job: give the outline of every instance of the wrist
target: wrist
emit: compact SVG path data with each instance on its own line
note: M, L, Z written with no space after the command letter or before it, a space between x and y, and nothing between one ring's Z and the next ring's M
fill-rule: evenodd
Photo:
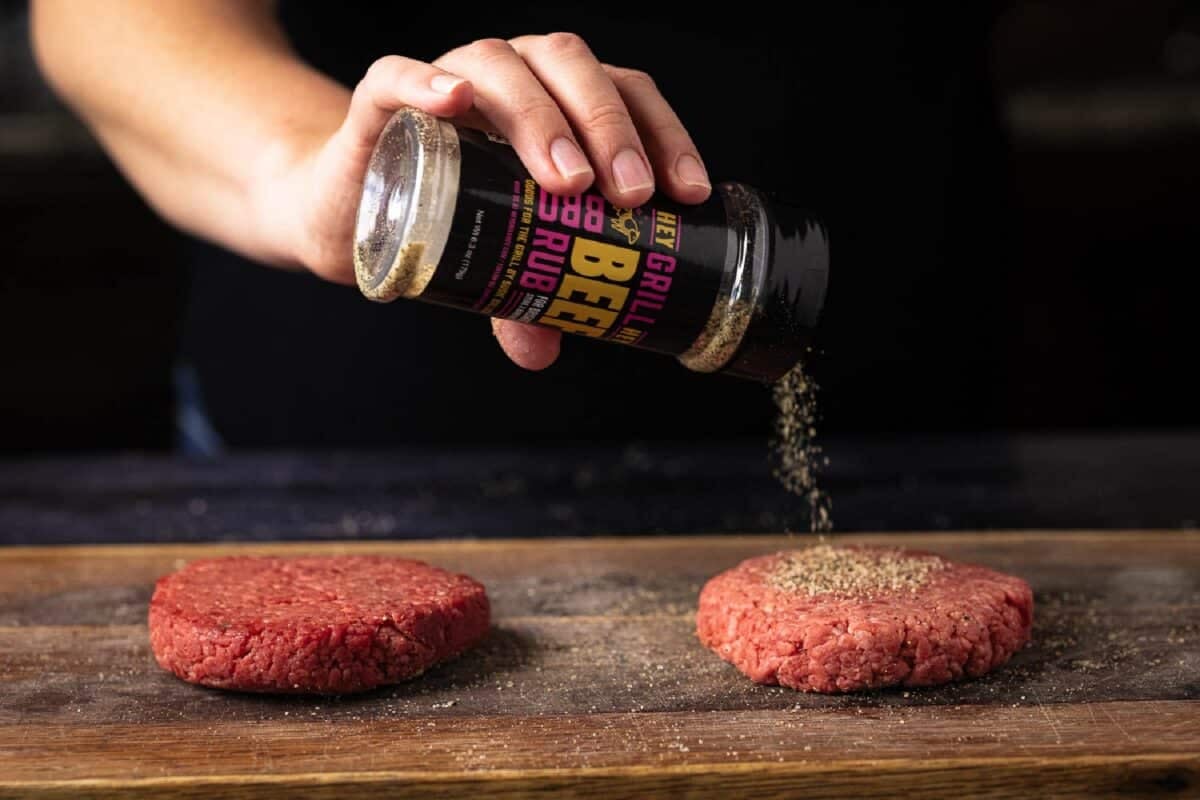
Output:
M345 89L322 78L306 88L307 101L291 118L281 119L261 136L264 143L252 163L247 189L252 223L259 233L264 260L277 266L305 269L325 279L341 283L353 283L352 244L353 218L361 188L361 174L347 182L347 173L353 173L354 165L339 145L339 135L349 107L350 95Z
M305 241L304 206L305 188L311 174L315 145L306 137L275 136L263 149L249 172L246 190L251 223L256 231L257 258L272 265L296 269L312 269L311 246Z

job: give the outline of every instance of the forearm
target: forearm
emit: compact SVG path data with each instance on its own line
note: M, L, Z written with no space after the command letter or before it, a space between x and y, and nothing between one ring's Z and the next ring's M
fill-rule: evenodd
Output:
M86 120L132 182L161 214L178 226L254 258L279 265L296 265L299 259L291 244L296 237L289 216L270 213L277 193L290 191L284 179L294 162L333 134L345 118L351 93L301 62L291 51L267 0L94 0L34 0L33 37L40 64L51 83Z

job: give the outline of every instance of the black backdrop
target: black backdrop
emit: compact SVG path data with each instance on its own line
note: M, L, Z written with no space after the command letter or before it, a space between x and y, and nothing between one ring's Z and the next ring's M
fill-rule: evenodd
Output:
M992 424L997 341L1003 340L998 265L1003 226L1002 151L985 72L986 19L938 20L935 16L831 4L799 15L795 25L770 27L758 15L699 15L683 20L677 7L648 5L590 14L545 4L499 6L486 18L413 8L389 16L372 4L341 6L289 2L283 12L300 53L349 84L381 53L400 52L428 58L475 38L561 29L580 31L603 60L650 71L689 127L716 178L738 179L788 195L827 215L834 239L830 298L821 336L827 354L818 368L826 390L826 422L833 427L958 426ZM368 308L353 293L292 276L251 271L235 260L208 253L197 267L188 342L218 428L237 441L273 444L330 439L364 444L386 439L709 437L762 433L772 410L764 388L728 378L692 375L668 359L577 339L566 341L562 362L540 376L517 372L500 356L484 322L445 310L412 305ZM381 353L388 367L372 373Z
M833 274L818 363L826 430L872 432L1048 427L1139 427L1195 424L1195 405L1180 387L1194 359L1195 222L1196 130L1186 126L1125 138L1047 137L1011 111L1041 87L1193 87L1197 78L1179 58L1164 68L1164 42L1196 23L1175 3L1163 3L1157 28L1132 3L1065 23L1041 6L1015 4L996 16L960 11L953 14L852 3L801 4L795 23L771 25L764 13L688 17L679 9L616 9L589 17L524 3L485 19L452 9L385 14L377 3L283 3L284 18L302 55L351 84L377 55L394 51L428 58L479 36L571 29L584 33L604 60L650 70L691 129L715 177L738 179L790 194L826 214L834 236ZM481 319L413 303L371 306L350 290L263 269L167 233L91 150L67 156L43 139L39 148L0 150L0 229L9 252L0 297L0 361L5 369L0 449L167 447L171 440L170 366L182 360L194 365L217 429L232 446L351 445L490 439L705 438L763 433L771 411L763 388L731 379L692 375L667 359L576 339L566 345L562 364L542 375L524 374L504 361ZM28 91L13 90L10 108L54 114L55 106L26 74ZM24 4L6 2L3 13L19 24Z

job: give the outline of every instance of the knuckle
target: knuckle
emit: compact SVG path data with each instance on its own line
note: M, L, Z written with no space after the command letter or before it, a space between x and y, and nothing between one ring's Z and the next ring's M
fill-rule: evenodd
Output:
M623 104L614 101L596 103L585 110L582 115L582 122L584 127L590 130L609 130L629 127L631 123L627 110Z
M475 58L484 63L509 56L515 52L509 42L500 38L485 38L477 40L466 46L465 51Z
M370 65L362 82L364 84L385 84L397 80L403 72L406 61L403 57L396 55L387 55L376 60Z
M560 128L561 114L557 106L549 99L534 97L516 97L511 102L509 111L515 120L521 121L525 124L529 123L548 128Z
M651 75L644 71L634 69L620 68L614 69L614 76L617 82L627 85L657 91L657 84Z
M582 35L570 32L555 32L543 36L543 46L549 52L561 55L574 55L591 52Z

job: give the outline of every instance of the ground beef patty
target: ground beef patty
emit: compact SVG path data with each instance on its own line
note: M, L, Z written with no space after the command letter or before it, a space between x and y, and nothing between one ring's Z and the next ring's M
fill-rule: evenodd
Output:
M698 635L703 643L755 681L816 692L845 692L897 685L928 686L981 675L1002 664L1029 639L1033 605L1032 591L1025 581L978 566L954 563L933 554L882 547L818 547L752 558L710 580L701 592L697 621Z
M229 557L195 562L159 580L149 607L150 642L158 664L184 680L213 687L247 691L298 693L343 693L360 691L413 678L437 662L459 654L482 637L489 628L489 602L481 583L417 561L378 556L288 557Z

